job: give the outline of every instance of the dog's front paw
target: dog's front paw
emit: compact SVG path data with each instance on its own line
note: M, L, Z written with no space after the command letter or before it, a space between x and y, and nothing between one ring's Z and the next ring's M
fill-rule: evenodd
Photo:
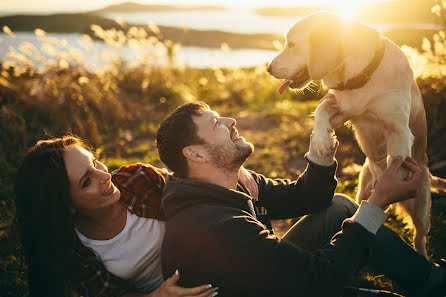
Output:
M330 135L332 134L328 132L326 133L313 133L312 137L311 138L311 143L312 147L318 156L322 158L329 157L333 155L333 149L335 148L336 144L336 140Z

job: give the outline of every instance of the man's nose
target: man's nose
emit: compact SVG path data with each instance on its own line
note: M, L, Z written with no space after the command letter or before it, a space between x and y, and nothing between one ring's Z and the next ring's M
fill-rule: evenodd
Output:
M237 122L234 118L230 118L229 117L225 118L227 126L230 127L235 126Z

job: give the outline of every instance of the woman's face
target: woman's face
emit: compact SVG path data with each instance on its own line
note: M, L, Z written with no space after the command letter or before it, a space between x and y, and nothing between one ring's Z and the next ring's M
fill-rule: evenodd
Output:
M78 211L99 209L119 201L120 195L119 190L115 187L111 181L111 177L106 166L102 163L96 160L91 153L78 145L75 145L68 148L63 154L66 169L70 184L70 192L72 199L72 207Z

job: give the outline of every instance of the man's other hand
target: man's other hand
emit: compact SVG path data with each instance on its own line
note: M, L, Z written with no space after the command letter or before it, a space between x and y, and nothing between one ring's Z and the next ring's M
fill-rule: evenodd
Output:
M368 202L375 204L384 210L391 204L413 198L416 196L421 180L421 170L414 158L408 157L404 160L399 156L394 158L390 165L383 173L376 183L374 191L368 200ZM401 167L407 169L409 172L409 177L405 180L401 180L397 173Z

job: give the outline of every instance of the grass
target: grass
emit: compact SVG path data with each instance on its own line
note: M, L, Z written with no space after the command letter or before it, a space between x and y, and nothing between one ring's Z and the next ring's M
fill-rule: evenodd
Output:
M281 97L277 92L280 82L270 76L263 65L246 69L236 68L198 69L172 66L158 67L155 60L147 51L141 55L136 65L128 65L121 61L113 61L105 71L87 71L81 59L70 58L66 55L53 57L56 62L44 61L45 69L38 69L24 58L35 54L33 49L19 51L10 54L0 68L0 149L0 278L0 296L27 296L26 268L17 235L13 227L14 203L12 188L15 173L26 148L49 135L59 136L69 132L79 135L96 149L96 155L112 169L134 162L146 162L158 166L162 166L156 151L155 134L161 119L180 104L194 100L203 100L222 115L235 117L240 134L253 143L256 147L254 155L247 160L246 167L272 177L296 178L306 166L303 156L308 148L309 136L313 127L312 112L327 90L319 84L314 84L311 88L301 92L287 92ZM416 70L418 82L424 98L428 123L429 156L431 168L438 168L434 173L446 177L446 171L443 163L446 159L445 142L446 83L444 77L446 56L444 35L439 34L429 48L426 43L422 52L406 49ZM339 184L337 190L354 198L358 181L358 173L364 158L349 127L340 127L336 133L341 144L337 152ZM428 252L434 261L446 256L445 220L446 199L434 197L431 217L432 227L428 237ZM352 283L359 286L376 287L402 292L396 285L382 275L364 269ZM386 223L410 244L412 239L411 231L392 210ZM126 35L123 44L135 39L142 48L148 48L155 43L167 47L171 45L136 34ZM279 234L296 220L285 220L274 223ZM109 31L96 29L97 37L111 43ZM44 39L44 33L37 32Z

